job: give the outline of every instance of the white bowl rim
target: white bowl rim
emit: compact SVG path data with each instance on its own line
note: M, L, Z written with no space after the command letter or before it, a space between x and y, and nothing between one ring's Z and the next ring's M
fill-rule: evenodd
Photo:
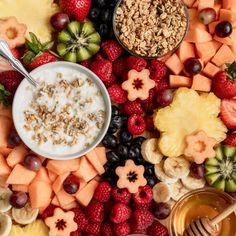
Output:
M16 118L17 114L17 108L20 104L20 102L23 97L23 89L26 83L29 83L25 77L18 87L13 100L12 110L13 120L14 125L20 137L25 145L29 148L35 153L46 158L56 160L68 160L77 158L82 156L89 152L93 149L100 144L108 129L110 123L111 115L111 103L109 95L105 86L102 82L97 75L87 68L81 65L75 63L69 62L59 61L57 62L53 62L45 64L31 71L30 73L32 76L37 73L41 71L46 70L57 67L62 68L60 67L72 68L78 70L78 71L87 75L94 81L101 91L103 96L104 101L106 108L106 113L105 122L99 134L93 143L88 147L78 152L70 154L64 155L58 155L45 152L39 149L33 148L28 140L22 138L21 131L19 127L20 124L18 123Z

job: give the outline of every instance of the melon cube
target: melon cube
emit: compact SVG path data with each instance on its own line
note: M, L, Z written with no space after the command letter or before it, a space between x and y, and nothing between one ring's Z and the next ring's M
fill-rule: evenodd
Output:
M0 176L0 187L5 188L6 188L10 185L6 182L8 177L9 176Z
M4 116L10 119L12 119L12 111L11 107L8 107L4 106L1 102L0 104L0 116Z
M230 46L230 48L235 55L236 55L236 40L233 44L233 45Z
M50 200L49 198L47 204L46 202L44 206L40 207L39 208L39 214L42 214L46 208L50 205L51 201L51 197Z
M194 8L198 8L199 0L196 0L193 5L192 7Z
M219 67L227 63L231 63L235 60L236 56L235 55L229 47L229 46L223 44L216 54L215 55L212 60L212 61L215 65Z
M208 42L212 40L212 38L211 33L210 35L207 31L197 28L193 28L195 29L190 29L185 39L185 41L195 43L201 43Z
M60 206L60 204L56 195L55 195L52 200L51 203L52 204L56 206Z
M77 201L74 201L70 203L65 205L61 206L64 210L68 211L74 208L78 207L78 205Z
M177 51L177 55L182 63L184 63L188 58L195 57L195 49L193 44L191 43L189 43L185 41L183 41Z
M215 32L215 28L218 23L220 23L220 21L213 21L215 22L210 22L212 23L208 24L208 29L210 34L214 34Z
M220 21L227 21L232 22L232 23L236 21L236 13L230 10L224 9L220 9L220 15L219 17Z
M165 63L168 68L176 75L177 75L183 70L184 66L180 59L177 55L177 54L174 53Z
M67 193L63 190L65 189L61 189L60 191L56 193L57 198L60 204L60 206L63 206L71 203L75 201L75 197L70 194Z
M0 136L0 146L7 147L8 143L8 136L9 136L12 125L12 120L5 116L0 116L0 125L1 129Z
M86 157L93 166L94 168L98 173L98 174L102 175L105 171L104 167L102 166L96 153L95 150L92 150L86 154Z
M22 144L20 145L15 147L12 151L7 157L6 160L9 166L13 168L15 165L23 162L25 157L28 153L28 151L26 147Z
M223 38L219 37L216 35L214 35L213 39L223 44L229 45L229 46L233 44L233 39L232 41L231 37L227 37Z
M191 8L189 7L193 7L192 6L195 1L196 0L184 0L184 2L187 6L187 7Z
M2 154L0 154L0 176L6 177L11 173L11 169L8 165L6 161L6 160Z
M171 88L186 87L191 87L192 81L192 79L191 78L179 75L170 75L169 78L169 83Z
M198 12L197 9L193 8L190 8L188 9L189 17L190 22L195 21L195 20L198 16Z
M36 172L29 170L20 164L16 164L18 165L15 165L12 171L8 177L7 182L9 184L18 184L29 185L34 178L35 178L36 174Z
M0 146L0 153L4 156L8 156L11 152L13 149L6 147Z
M41 181L34 181L33 183L29 185L29 196L32 208L42 208L48 205L51 201L52 190L51 185L45 182Z
M198 14L199 16L197 9L193 8L192 8L188 9L188 10L190 18L190 29L198 28L206 31L207 30L207 26L202 23L199 21L199 17Z
M220 3L218 3L214 5L214 9L216 12L216 18L218 21L219 17L220 10L222 7L222 5Z
M233 6L233 1L235 0L222 0L222 8L227 9L231 9Z
M198 91L205 92L210 92L211 90L212 80L200 74L198 74L193 77L193 80L191 88Z
M48 175L51 182L53 183L56 179L58 175L53 172L49 170L48 171Z
M207 76L211 78L213 78L220 70L221 69L210 62L209 61L203 70L203 73Z
M20 184L21 185L15 184L12 185L12 190L15 191L29 192L28 191L28 187L30 187L28 185L24 185Z
M214 0L199 0L198 7L198 9L199 11L206 8L214 8Z
M49 178L47 169L45 167L41 167L37 172L36 176L33 181L43 181L50 184L52 183L50 179Z
M53 191L57 194L63 187L63 183L68 176L69 176L70 172L67 172L63 174L58 176L52 185L52 187Z
M97 147L94 149L98 157L100 163L103 167L106 163L107 161L106 155L106 151L104 147Z

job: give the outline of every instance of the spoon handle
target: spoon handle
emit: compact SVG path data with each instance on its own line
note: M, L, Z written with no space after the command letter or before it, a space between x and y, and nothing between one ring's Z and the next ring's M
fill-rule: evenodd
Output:
M37 87L38 84L37 83L34 79L26 70L19 60L15 58L11 52L11 51L8 46L8 45L5 40L1 39L0 40L0 56L1 56L9 62L13 68L23 75L29 82L29 83L35 87Z

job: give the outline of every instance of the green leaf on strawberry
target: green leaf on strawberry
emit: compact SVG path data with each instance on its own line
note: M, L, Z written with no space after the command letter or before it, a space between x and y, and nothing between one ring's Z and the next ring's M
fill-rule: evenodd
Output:
M11 94L10 92L6 90L4 86L1 84L0 85L0 104L1 102L4 106L8 106L9 105L9 101L8 98Z
M232 82L236 82L236 61L235 61L231 64L227 64L227 66L226 70L228 74L228 78L230 78L230 79L234 81Z

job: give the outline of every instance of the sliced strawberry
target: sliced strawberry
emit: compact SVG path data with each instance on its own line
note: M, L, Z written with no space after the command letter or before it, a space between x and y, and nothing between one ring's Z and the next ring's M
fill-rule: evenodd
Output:
M225 140L224 139L224 144L236 147L236 133L231 133L233 134L228 134Z
M225 125L230 129L236 130L236 100L234 99L223 99L221 102L221 111L220 116Z

